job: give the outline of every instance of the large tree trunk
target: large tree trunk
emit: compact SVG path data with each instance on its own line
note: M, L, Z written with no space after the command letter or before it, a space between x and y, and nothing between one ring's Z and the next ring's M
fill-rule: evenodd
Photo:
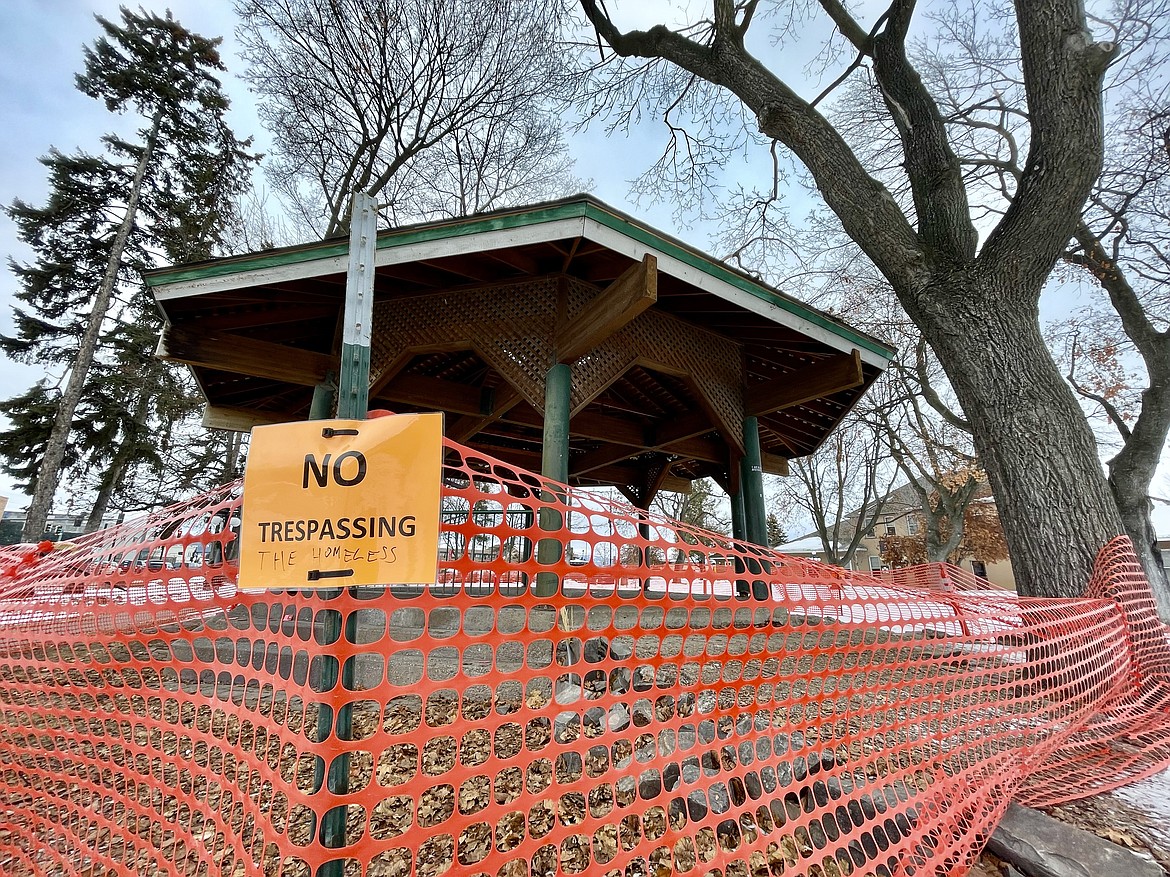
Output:
M1056 367L1041 336L1035 298L1001 277L981 278L968 275L943 296L933 296L931 311L919 322L950 379L964 411L970 412L977 452L984 465L999 507L1019 592L1024 595L1079 596L1083 593L1098 551L1125 529L1098 457L1095 440L1071 390Z

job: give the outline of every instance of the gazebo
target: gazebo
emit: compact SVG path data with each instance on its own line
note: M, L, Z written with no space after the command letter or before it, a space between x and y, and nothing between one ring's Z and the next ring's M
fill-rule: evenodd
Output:
M357 329L368 341L370 406L398 411L444 411L448 437L511 463L578 486L613 485L644 509L659 491L687 491L694 479L711 477L731 495L736 538L764 542L763 472L786 474L788 459L813 452L891 360L892 348L590 197L583 195L533 206L385 230L373 240L372 322ZM236 430L330 413L342 356L361 352L343 343L350 241L334 239L151 271L146 278L167 320L158 354L190 366L207 401L204 425Z

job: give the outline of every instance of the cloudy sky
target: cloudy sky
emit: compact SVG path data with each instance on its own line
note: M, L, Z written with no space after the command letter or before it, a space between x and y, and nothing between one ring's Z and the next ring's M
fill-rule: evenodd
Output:
M80 70L82 47L94 39L98 31L93 15L118 18L117 0L0 0L0 203L8 204L15 198L41 204L46 194L44 169L36 160L53 146L66 152L79 148L98 150L100 136L119 124L102 106L73 89L73 76ZM594 193L611 204L703 248L707 242L698 230L674 227L669 207L632 204L627 195L629 179L651 162L662 141L659 127L648 123L635 132L632 142L606 142L599 126L571 141L579 177L592 181ZM229 0L168 0L166 6L184 26L205 36L223 36L222 52L230 73L224 81L233 99L231 123L239 136L255 135L260 151L265 149L265 135L259 124L252 95L232 73L242 69L234 38L235 17ZM0 358L0 398L10 397L42 377L37 371ZM16 239L11 221L0 216L0 254L26 260L29 254ZM15 282L9 273L0 273L0 332L11 331L11 299ZM624 4L621 18L626 25L649 23L650 4ZM0 475L0 496L12 495L12 506L23 506L24 498L13 494L11 483ZM1159 510L1160 529L1170 532L1170 507ZM1153 492L1168 494L1167 476L1160 473ZM613 174L613 155L623 155L623 176ZM1069 302L1048 297L1048 306L1065 311ZM819 40L808 40L803 45L814 46Z

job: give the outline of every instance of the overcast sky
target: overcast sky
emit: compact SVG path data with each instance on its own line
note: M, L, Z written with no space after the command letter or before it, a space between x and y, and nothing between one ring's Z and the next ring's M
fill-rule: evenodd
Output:
M53 146L67 153L80 147L97 151L101 135L115 128L119 121L73 87L73 77L81 68L82 48L99 33L93 14L118 18L117 0L0 0L0 203L9 204L15 197L39 205L47 193L44 169L36 160ZM653 207L631 203L627 196L628 180L649 164L663 140L657 125L643 124L631 142L606 141L599 127L571 140L579 177L592 181L594 193L607 202L704 249L707 242L699 230L674 227L668 205ZM165 5L184 26L202 35L224 37L222 52L229 71L224 83L234 102L230 120L238 136L255 136L259 150L265 150L265 137L258 121L252 96L234 74L242 70L234 38L235 17L229 0L168 0ZM41 374L0 357L0 398L8 398L30 386ZM0 273L0 332L11 332L11 305L15 279L6 271ZM16 241L13 224L0 216L0 254L26 260L30 254ZM621 19L626 26L649 23L645 4L624 4ZM11 507L24 506L24 498L13 494L11 482L0 475L0 496L12 495ZM1159 510L1160 530L1170 533L1170 509ZM1048 296L1045 305L1066 312L1070 303ZM1166 474L1160 474L1154 485L1154 493L1168 493Z

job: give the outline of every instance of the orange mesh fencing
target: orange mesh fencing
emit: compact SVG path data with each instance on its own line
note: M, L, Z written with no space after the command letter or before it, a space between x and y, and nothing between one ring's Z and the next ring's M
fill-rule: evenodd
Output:
M1167 645L1146 585L1123 539L1105 550L1086 599L1021 600L935 564L887 581L766 551L539 478L448 443L438 575L430 586L241 592L234 576L242 496L237 484L41 556L42 548L14 548L0 559L0 865L6 874L438 877L442 874L535 877L589 873L607 877L962 874L1014 795L1037 804L1077 797L1144 775L1168 763ZM770 599L747 596L762 581Z

